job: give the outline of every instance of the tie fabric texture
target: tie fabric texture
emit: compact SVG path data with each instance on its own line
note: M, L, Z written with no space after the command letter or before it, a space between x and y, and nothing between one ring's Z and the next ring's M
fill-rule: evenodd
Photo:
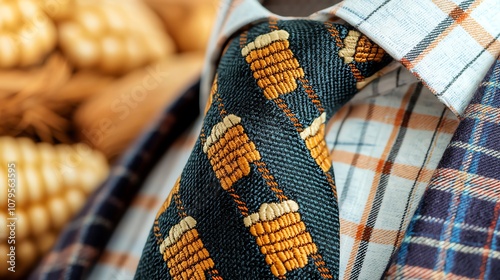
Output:
M170 194L157 214L153 227L147 239L135 277L141 279L338 279L339 251L339 223L337 197L331 161L324 137L326 124L335 112L352 97L379 70L390 62L391 58L379 47L354 28L333 23L304 20L281 21L272 19L254 26L230 41L220 60L201 132L186 166Z
M398 253L387 275L389 279L497 279L500 275L500 119L500 60L497 60L480 86L471 103L466 109L464 117L456 131L451 142L448 146L417 211L410 224Z

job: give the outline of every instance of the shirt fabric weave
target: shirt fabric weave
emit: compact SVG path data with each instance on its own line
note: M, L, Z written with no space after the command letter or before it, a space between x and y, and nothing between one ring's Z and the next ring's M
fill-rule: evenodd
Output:
M499 230L500 224L500 112L500 60L498 60L480 86L472 101L465 111L464 117L450 143L426 191L421 204L409 227L394 264L388 274L389 278L395 279L406 278L420 278L435 279L450 278L475 279L496 279L500 274L500 234Z

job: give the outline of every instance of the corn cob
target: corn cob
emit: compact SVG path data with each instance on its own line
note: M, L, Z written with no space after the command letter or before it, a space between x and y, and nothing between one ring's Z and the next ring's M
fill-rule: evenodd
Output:
M35 0L0 0L0 68L8 68L33 65L41 62L46 55L54 49L56 41L56 29L54 24L40 6Z
M4 269L0 269L0 278L11 277L22 277L42 255L50 249L56 239L58 233L69 220L81 207L87 197L108 174L108 165L103 155L83 144L67 145L53 145L46 143L34 143L31 139L25 138L0 137L0 220L3 225L7 225L7 217L17 217L15 238L16 254L16 273L12 273ZM7 195L8 194L7 179L12 172L8 173L8 163L15 163L16 184L15 189L15 203L14 216L9 210ZM8 238L11 233L7 227L3 226L0 229L0 263L6 264L9 247Z
M173 44L162 28L159 19L142 2L136 1L84 1L78 2L75 11L68 20L62 22L59 26L59 42L64 53L77 68L97 69L106 73L120 74L155 61L164 57L173 50Z

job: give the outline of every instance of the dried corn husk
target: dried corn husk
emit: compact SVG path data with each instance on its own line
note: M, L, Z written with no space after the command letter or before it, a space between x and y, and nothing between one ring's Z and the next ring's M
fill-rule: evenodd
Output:
M75 66L80 69L96 69L105 73L120 74L163 58L173 51L173 44L168 36L164 31L158 18L147 6L140 2L130 0L126 1L106 0L102 1L78 1L75 9L68 19L64 21L58 26L59 34L59 43L64 53Z
M54 49L56 41L56 29L54 24L40 6L40 3L34 0L19 0L15 1L9 0L0 0L0 68L8 68L38 64L46 57L46 55Z
M201 51L205 50L219 6L220 0L143 0L159 14L163 21L168 32L174 40L177 48L180 52L197 51Z
M88 72L71 73L72 70L64 58L56 52L40 67L21 70L0 70L0 117L0 135L25 136L49 142L70 142L71 123L68 119L77 104L97 92L98 89L103 87L110 82L113 78Z
M81 207L88 196L108 174L108 165L103 155L84 144L68 145L53 145L46 143L34 143L31 139L25 138L0 137L0 182L7 182L9 174L15 174L15 209L13 215L8 212L7 185L1 183L0 198L0 222L6 226L8 217L17 217L15 238L16 254L16 273L12 273L4 269L0 270L0 278L15 277L22 278L24 273L52 246L60 230ZM7 258L9 229L3 225L0 229L0 261L5 265ZM8 172L9 163L15 163L15 168Z
M151 65L124 76L90 99L77 109L74 119L77 127L77 132L80 140L101 151L111 160L122 153L128 146L155 117L161 112L168 103L175 99L181 91L197 78L200 73L204 55L200 53L187 53L168 58L156 64Z

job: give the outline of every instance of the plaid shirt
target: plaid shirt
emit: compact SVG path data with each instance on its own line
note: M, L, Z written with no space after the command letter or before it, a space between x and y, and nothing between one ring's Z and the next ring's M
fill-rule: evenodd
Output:
M424 87L412 79L408 79L408 83L401 83L401 79L412 78L410 73L403 70L394 72L373 83L370 87L378 89L381 83L393 83L389 91L357 101L343 108L335 118L327 138L327 143L331 144L331 152L339 195L341 234L341 242L340 275L341 279L372 279L381 277L392 255L403 238L405 230L432 175L452 134L458 123L457 118Z
M346 0L337 5L314 14L309 18L319 20L338 17L353 25L381 46L409 71L397 67L369 86L339 112L329 125L328 143L332 150L332 156L339 195L341 226L341 246L340 277L346 279L368 279L381 278L390 260L403 240L407 227L458 123L457 118L462 116L477 87L500 52L500 20L496 15L500 14L500 4L497 0L469 1L417 0ZM163 163L155 170L132 203L103 253L103 247L115 228L115 220L102 227L97 243L92 229L102 216L109 220L106 207L98 207L107 200L94 199L66 231L53 251L43 262L34 276L43 278L79 276L93 268L90 279L125 279L133 275L148 231L157 209L173 184L165 181L165 166L180 166L189 154L187 143L180 151L172 149L164 156ZM213 78L213 68L227 39L242 26L270 17L280 18L266 10L255 0L223 1L218 23L213 34L202 84L202 105L208 92L209 83ZM140 158L144 146L130 150L129 160L134 157ZM83 254L73 248L86 248L93 254ZM181 169L172 171L170 178L176 178ZM127 202L131 196L122 194ZM81 223L83 218L92 223ZM114 200L123 201L119 195ZM125 212L125 205L118 212ZM128 168L134 173L137 168Z
M392 279L408 278L431 279L453 278L470 279L492 279L500 276L500 234L499 230L500 198L500 129L500 61L499 59L482 84L465 112L464 117L427 189L421 204L410 225L394 264L387 275Z

